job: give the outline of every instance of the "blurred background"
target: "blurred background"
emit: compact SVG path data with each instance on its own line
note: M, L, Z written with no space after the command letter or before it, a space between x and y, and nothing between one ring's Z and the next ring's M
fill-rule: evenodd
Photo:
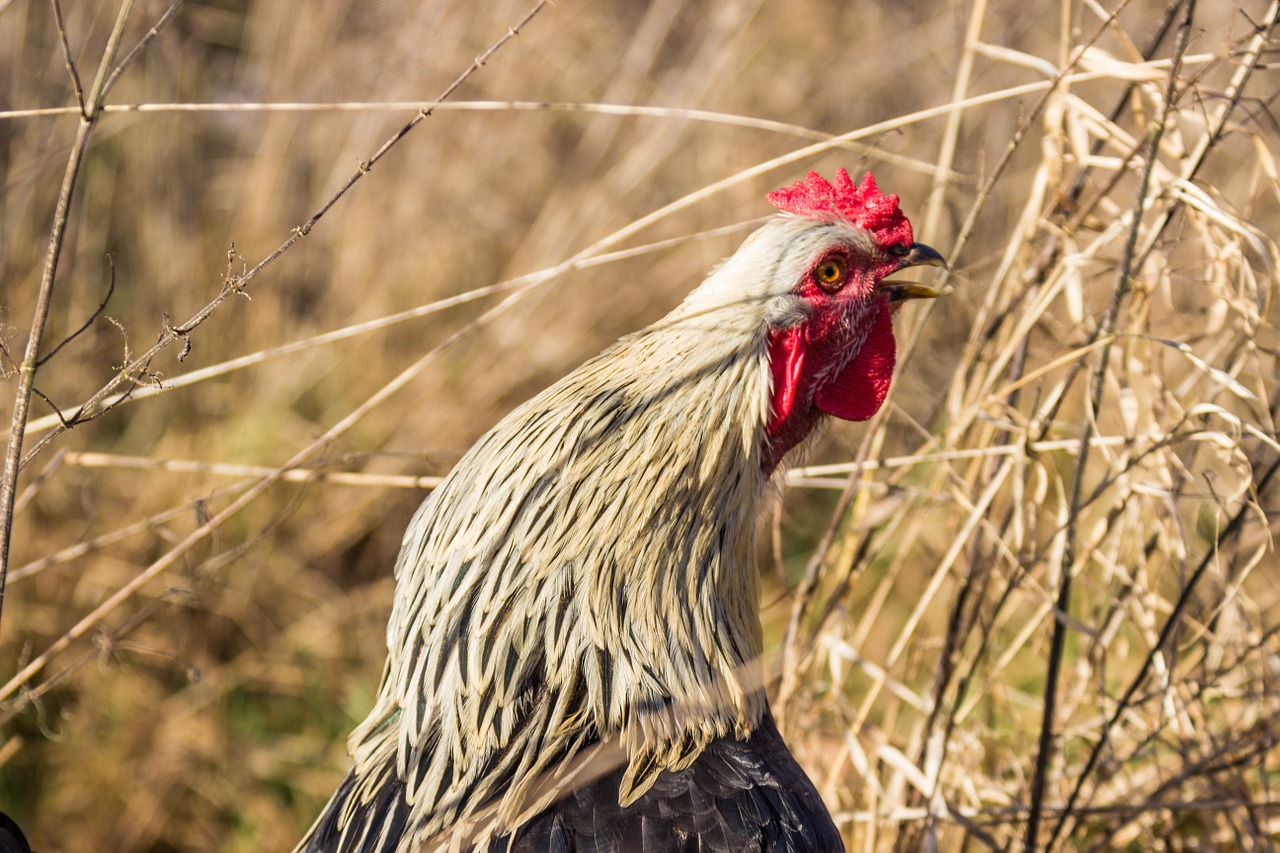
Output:
M1276 489L1278 144L1275 4L1216 1L1189 4L1146 2L558 1L537 14L450 96L459 104L420 121L295 244L189 330L185 323L304 224L416 110L389 102L429 103L533 8L533 1L135 2L115 62L164 19L109 92L108 105L192 105L109 111L96 118L71 201L25 442L0 634L0 799L41 851L290 850L347 769L345 736L370 707L381 671L398 541L425 488L505 412L616 338L664 315L771 210L762 194L815 170L873 171L927 241L952 259L951 296L898 314L899 365L891 403L869 424L835 424L760 531L763 607L777 713L854 850L1009 848L1039 823L1039 844L1058 848L1269 849L1280 826L1280 640ZM0 423L9 425L59 192L80 122L53 3L0 1ZM120 9L115 3L64 3L63 32L84 90L89 90ZM133 397L66 430L58 423L123 373ZM305 477L272 484L224 519L218 515L305 449ZM142 365L135 361L174 326L187 331ZM360 408L415 363L402 387Z

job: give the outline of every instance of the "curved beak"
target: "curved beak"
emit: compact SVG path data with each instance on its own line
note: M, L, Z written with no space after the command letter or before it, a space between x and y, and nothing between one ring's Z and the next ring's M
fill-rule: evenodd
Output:
M897 302L909 299L936 298L944 292L930 285L914 282L884 281L879 289L888 294L891 302ZM916 266L933 266L946 269L947 265L943 256L936 249L921 243L913 243L899 259L898 270Z

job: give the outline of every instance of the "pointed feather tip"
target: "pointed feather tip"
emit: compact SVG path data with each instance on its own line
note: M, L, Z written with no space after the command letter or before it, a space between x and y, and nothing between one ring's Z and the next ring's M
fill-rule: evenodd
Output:
M783 213L826 220L841 218L874 234L877 242L883 248L896 245L909 245L913 242L911 225L900 209L898 196L880 191L871 172L866 172L860 185L854 183L845 169L841 168L836 171L835 184L830 183L816 171L810 171L805 179L767 194L766 199Z

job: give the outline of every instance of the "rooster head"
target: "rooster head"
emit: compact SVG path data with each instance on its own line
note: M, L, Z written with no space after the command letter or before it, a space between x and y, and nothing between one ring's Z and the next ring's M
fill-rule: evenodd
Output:
M834 185L813 171L802 181L768 194L768 200L786 215L761 231L772 231L780 248L771 275L774 286L768 320L768 358L773 381L768 425L769 447L765 461L770 471L792 447L804 439L823 415L856 421L869 419L882 406L892 378L896 352L890 315L907 299L936 297L940 292L924 284L887 280L890 275L913 265L946 266L939 252L913 240L912 227L900 209L897 195L883 195L870 172L856 185L844 169L839 169Z

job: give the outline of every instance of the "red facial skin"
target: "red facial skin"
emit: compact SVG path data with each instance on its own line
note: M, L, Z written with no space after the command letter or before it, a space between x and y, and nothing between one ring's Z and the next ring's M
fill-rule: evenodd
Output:
M881 279L898 268L895 260L885 257L878 262L844 252L832 252L820 257L806 274L797 292L813 307L809 319L795 327L770 332L769 357L774 380L768 438L763 460L766 472L772 472L784 455L808 436L823 414L857 422L870 418L882 405L892 379L896 349L890 317L897 305L890 306L887 295L875 293ZM819 283L813 271L834 255L844 258L847 278L834 292ZM848 353L861 341L861 346L851 360ZM857 326L870 323L869 331Z
M764 461L765 472L772 472L786 453L807 437L823 414L856 421L869 419L882 406L892 378L896 351L890 316L896 308L878 288L883 277L897 271L901 265L891 252L912 246L912 228L899 206L897 195L882 194L869 171L857 185L844 169L838 169L834 183L811 171L804 180L767 194L768 201L785 213L826 221L839 220L869 233L878 250L873 257L840 248L816 258L796 290L812 307L808 319L797 327L770 331L769 356L774 382ZM837 285L820 283L814 271L835 254L845 261L846 279Z

